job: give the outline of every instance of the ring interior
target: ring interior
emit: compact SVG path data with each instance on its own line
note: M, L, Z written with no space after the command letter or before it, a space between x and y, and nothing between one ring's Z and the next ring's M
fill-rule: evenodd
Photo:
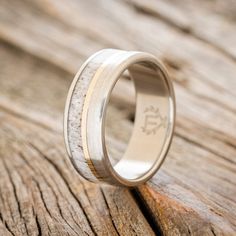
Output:
M138 179L143 176L153 168L155 169L159 167L164 157L161 157L163 147L166 141L172 122L170 93L165 76L159 67L153 63L149 62L141 62L131 65L128 69L131 77L134 82L136 93L136 106L134 127L126 151L121 159L113 168L122 178L132 180Z

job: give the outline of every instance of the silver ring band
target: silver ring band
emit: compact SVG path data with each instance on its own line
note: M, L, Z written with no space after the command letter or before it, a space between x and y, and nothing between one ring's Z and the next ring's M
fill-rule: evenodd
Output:
M64 119L64 131L65 141L68 153L77 171L85 178L94 182L98 180L112 184L128 186L134 186L145 182L154 175L161 165L168 151L173 134L175 115L175 99L172 83L164 67L155 57L148 53L132 51L126 51L111 49L104 49L94 54L85 62L76 75L70 88L66 104ZM105 124L106 110L108 105L111 92L117 81L121 75L127 68L134 82L136 93L136 107L134 128L127 149L120 161L114 166L112 166L105 143Z

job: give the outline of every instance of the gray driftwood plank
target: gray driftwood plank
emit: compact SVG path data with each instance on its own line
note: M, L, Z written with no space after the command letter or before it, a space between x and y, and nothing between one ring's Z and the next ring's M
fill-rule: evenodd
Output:
M0 4L0 66L1 70L0 79L0 158L0 235L50 235L94 235L151 235L159 231L164 235L234 235L236 231L236 173L236 131L236 84L235 80L236 70L234 47L229 38L214 33L214 39L208 30L199 30L199 26L194 25L195 17L191 25L192 29L188 34L175 25L174 18L179 25L178 15L185 11L185 6L173 4L169 1L162 8L152 7L153 1L145 3L135 0L132 4L125 1L10 1L2 0ZM175 84L177 101L177 123L172 147L163 167L149 183L133 190L90 184L82 180L74 171L66 156L62 138L62 116L66 94L73 75L87 56L104 47L141 50L150 52L161 58L169 68ZM133 96L130 81L125 79L116 90L108 123L111 133L109 142L118 148L117 153L121 153L131 129L134 106L129 97ZM228 33L232 35L232 17L224 17L229 9L225 8L219 13L217 20L229 26ZM197 1L191 1L197 14L203 14L202 5L198 6ZM175 13L169 18L164 13L164 9L174 8ZM205 11L212 15L217 14L206 7ZM113 124L122 119L118 127ZM208 26L215 22L210 19Z

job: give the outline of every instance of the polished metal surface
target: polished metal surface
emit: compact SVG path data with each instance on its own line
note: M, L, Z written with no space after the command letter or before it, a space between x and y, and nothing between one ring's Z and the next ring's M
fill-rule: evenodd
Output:
M164 67L155 57L148 53L132 51L126 51L111 49L104 49L95 54L86 61L75 77L70 89L67 100L64 119L64 131L67 150L72 162L79 173L87 179L91 181L100 180L107 183L128 186L133 186L138 185L146 181L152 177L160 167L167 154L172 139L175 117L175 98L172 83ZM129 144L122 158L116 165L112 166L105 142L105 122L106 112L112 90L120 76L127 68L135 84L136 96L136 104L135 121L132 135L130 139Z

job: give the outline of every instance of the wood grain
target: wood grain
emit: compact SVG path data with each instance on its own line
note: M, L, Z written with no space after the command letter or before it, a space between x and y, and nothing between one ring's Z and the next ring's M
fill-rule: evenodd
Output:
M236 235L236 184L235 179L236 129L236 80L234 13L236 8L228 0L223 3L218 2L214 6L208 1L156 1L65 1L10 1L2 0L0 10L0 95L0 158L0 235L120 235L150 235L154 234L173 235ZM62 136L62 117L66 94L73 76L83 61L94 52L105 47L141 50L150 52L162 59L169 69L174 81L177 101L177 119L175 135L170 152L163 166L150 182L133 190L91 184L84 181L78 176L66 157ZM134 112L134 104L129 97L132 93L130 80L124 80L115 92L108 125L110 129L110 141L116 148L116 152L121 153L131 129ZM114 120L121 121L114 127ZM189 20L189 8L193 12Z

